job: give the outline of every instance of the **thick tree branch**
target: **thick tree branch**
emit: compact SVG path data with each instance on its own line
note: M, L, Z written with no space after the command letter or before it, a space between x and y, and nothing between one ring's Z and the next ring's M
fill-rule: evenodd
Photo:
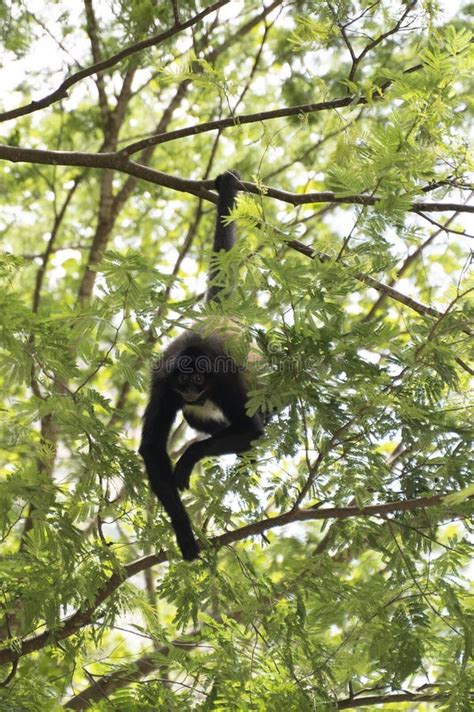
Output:
M261 534L270 529L297 521L321 520L334 519L338 520L356 517L368 517L387 514L398 511L409 511L415 509L433 507L439 505L445 495L440 495L409 500L391 502L359 508L354 506L313 509L294 509L280 515L245 526L231 532L227 532L211 540L212 546L219 547L253 536Z
M297 194L277 189L266 187L260 188L256 185L248 182L242 182L242 186L246 191L257 195L262 194L293 205L298 205L312 203L324 203L355 204L371 206L375 206L379 200L378 196L358 194L343 196L338 196L329 191ZM422 210L429 212L456 211L474 213L474 206L462 204L435 202L428 202L424 203L414 202L409 209L410 212L418 212ZM212 187L212 185L203 184L207 187Z
M113 168L138 178L182 192L186 192L216 203L218 198L215 193L205 188L213 188L213 180L202 181L181 179L134 162L116 152L92 154L77 152L64 152L29 149L0 145L0 157L13 162L28 162L59 165L71 165L109 169ZM242 181L242 186L246 191L256 194L262 194L294 205L312 203L361 204L376 204L377 197L358 195L339 197L330 192L309 193L301 195L266 187L262 188L252 183ZM364 273L356 272L354 276L360 281L413 310L421 314L437 318L441 315L438 310L420 303L389 286ZM462 204L444 203L414 203L411 208L411 212L428 211L439 211L474 212L474 206ZM298 241L292 240L287 243L293 249L311 258L318 258L324 261L332 259L329 255L318 252Z
M181 179L134 162L119 153L113 152L93 154L77 152L64 152L29 149L0 145L0 157L14 162L22 161L58 165L74 165L109 169L113 168L138 178L182 192L186 192L215 203L218 199L214 192L205 189L213 187L213 180L198 181ZM311 193L301 195L266 187L262 188L252 183L242 181L242 186L246 191L271 197L296 205L305 203L374 204L378 201L376 197L360 195L339 197L330 192ZM441 313L432 307L422 304L387 285L364 273L356 272L354 276L368 286L423 315L439 318ZM474 205L443 203L414 203L411 208L412 212L426 211L439 211L474 212ZM324 261L332 259L329 255L318 252L298 241L292 240L287 243L293 249L311 258L318 258Z
M189 193L217 204L217 195L210 190L215 186L213 180L191 180L179 178L134 162L120 152L103 152L95 154L81 152L53 151L38 149L28 149L12 146L0 145L0 159L16 162L26 162L50 165L79 166L106 169L114 169L146 181L182 192ZM329 191L298 194L264 186L260 187L252 183L242 181L242 188L246 191L254 194L267 196L294 205L321 203L376 205L379 199L377 196L357 194L344 196L338 196ZM470 205L442 202L414 202L410 208L410 212L432 212L453 211L474 213L474 205Z
M441 506L446 493L411 500L397 501L366 506L361 508L352 506L314 509L294 509L285 513L250 524L210 539L209 544L217 549L252 536L260 535L271 529L295 522L318 520L338 520L357 517L369 517ZM61 625L53 631L48 630L20 641L16 641L14 646L0 648L0 664L5 664L43 648L52 643L69 637L86 625L92 622L100 605L128 579L149 567L168 561L169 557L166 552L162 551L157 554L148 555L133 561L111 576L98 591L93 602L64 620Z
M351 95L344 97L322 102L299 105L250 114L243 114L218 120L205 122L173 131L155 135L126 146L120 151L126 155L131 155L152 145L156 146L167 142L216 130L221 130L228 127L260 122L297 115L302 116L306 114L338 109L350 106L367 105L370 101L364 97ZM385 97L385 93L393 83L393 79L389 79L374 92L370 102L380 102ZM423 68L424 64L418 64L403 70L402 75L408 75L418 71ZM278 5L281 4L281 0L268 7L267 14Z
M161 43L181 32L197 24L207 16L230 2L230 0L219 0L188 20L167 30L128 47L105 60L96 63L73 74L64 80L55 91L37 101L33 101L26 105L0 113L0 122L16 118L43 109L60 100L67 97L69 88L83 79L114 66L124 59L143 50Z

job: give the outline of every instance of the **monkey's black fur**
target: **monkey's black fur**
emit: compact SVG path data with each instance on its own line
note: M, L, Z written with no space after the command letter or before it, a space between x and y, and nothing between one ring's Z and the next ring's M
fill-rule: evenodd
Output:
M253 441L263 434L264 420L260 413L250 417L246 414L247 388L243 372L225 351L225 334L221 331L209 335L196 331L183 333L168 346L153 373L150 399L145 412L140 453L143 457L151 486L170 518L183 558L190 561L198 557L199 546L194 536L188 515L181 501L178 489L182 490L188 487L191 473L196 463L205 457L242 453L249 449ZM239 184L239 175L228 171L216 179L215 183L219 196L213 249L216 254L222 249L229 251L235 240L235 224L224 225L223 218L228 216L233 207ZM209 434L209 438L190 444L173 468L167 451L167 440L178 410L183 410L184 418L196 430ZM220 289L214 282L218 270L213 267L209 274L210 283L207 294L207 301L217 299Z

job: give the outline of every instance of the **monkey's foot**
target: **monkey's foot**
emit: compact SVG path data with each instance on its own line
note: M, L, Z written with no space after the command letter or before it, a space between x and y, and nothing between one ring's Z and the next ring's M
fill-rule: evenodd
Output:
M198 544L192 535L188 537L179 537L178 544L180 549L184 560L189 561L193 561L198 558L200 552L200 548Z
M186 453L184 453L178 461L175 467L174 472L174 480L179 490L184 490L189 488L190 484L190 478L194 464L194 463L186 458Z

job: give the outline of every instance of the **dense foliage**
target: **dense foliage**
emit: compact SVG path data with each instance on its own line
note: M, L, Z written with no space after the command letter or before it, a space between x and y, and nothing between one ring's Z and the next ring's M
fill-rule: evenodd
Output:
M474 371L469 356L473 309L469 279L471 194L468 140L472 107L472 48L466 4L450 17L433 1L348 0L139 1L48 0L42 4L7 0L0 5L2 51L0 121L0 411L1 415L0 542L0 710L77 710L328 710L378 707L389 710L471 710L474 673L471 664L473 612L469 562L473 487L470 454L473 430L468 390ZM236 316L268 357L262 388L254 390L248 407L276 410L266 435L250 457L209 460L196 473L185 501L205 550L199 562L181 562L167 518L149 491L137 448L152 356L175 334L210 311ZM241 237L234 250L219 259L228 288L221 307L201 303L215 214L212 177L233 166L248 184L233 215ZM178 421L169 446L176 455L192 435Z

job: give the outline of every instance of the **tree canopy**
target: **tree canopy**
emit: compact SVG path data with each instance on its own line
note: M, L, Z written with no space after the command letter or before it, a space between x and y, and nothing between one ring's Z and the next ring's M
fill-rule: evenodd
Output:
M474 686L472 662L472 402L472 277L469 272L474 228L469 140L474 93L469 4L452 9L433 0L304 0L136 1L6 0L0 6L2 52L0 112L0 455L0 709L5 710L162 710L283 711L358 709L471 711ZM208 314L233 316L243 325L242 344L255 341L266 357L261 387L251 392L249 411L264 407L274 413L265 435L248 456L210 459L197 469L184 500L204 550L193 564L181 561L169 522L150 490L137 450L152 361L171 337ZM217 258L225 288L221 305L203 303L215 215L214 177L229 167L238 170L245 185L232 216L240 237L233 250ZM168 445L175 458L193 435L178 419Z

